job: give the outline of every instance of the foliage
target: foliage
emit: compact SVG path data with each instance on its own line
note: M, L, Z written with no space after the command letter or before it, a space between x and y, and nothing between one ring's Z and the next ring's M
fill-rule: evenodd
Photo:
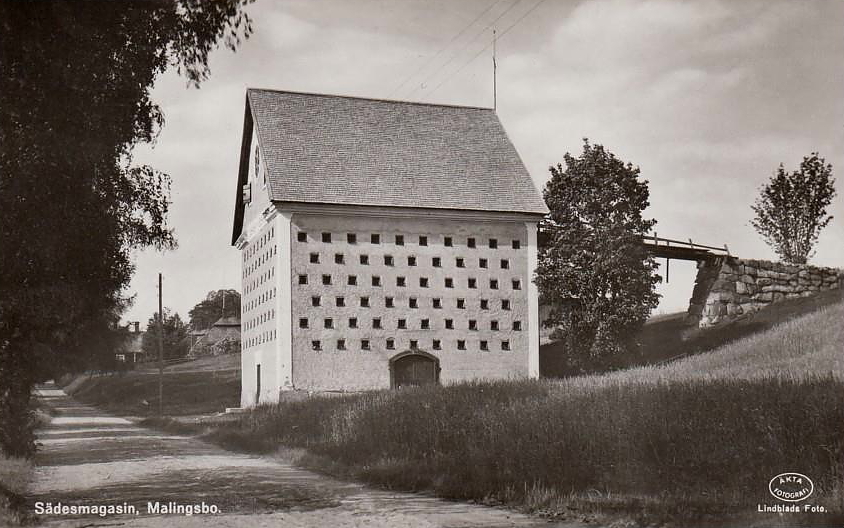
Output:
M194 330L202 330L210 328L214 323L222 317L240 317L240 306L241 300L240 293L233 289L210 291L205 299L193 307L189 312L190 322L190 328Z
M565 169L560 165L550 167L552 176L544 191L544 197L551 213L539 228L547 243L540 247L536 281L542 302L552 307L545 325L558 327L566 338L569 360L580 368L602 365L631 344L631 339L641 328L651 311L659 302L655 287L662 279L656 274L657 264L642 245L642 238L657 222L642 218L642 211L649 205L647 180L639 181L639 169L624 163L600 145L591 145L585 140L580 158L565 154Z
M827 209L836 193L832 176L832 165L827 163L816 152L803 158L799 169L788 174L781 163L774 175L760 191L760 195L752 206L755 216L751 222L755 229L784 262L792 264L805 264L812 255L821 230L829 224L833 217L827 214Z
M244 0L208 2L177 0L170 2L0 2L0 142L0 292L0 450L10 455L29 456L35 451L27 414L32 386L39 373L86 367L106 346L109 331L129 301L120 295L132 275L131 250L147 246L169 248L175 245L173 231L165 224L169 208L169 177L151 167L132 165L133 146L153 141L164 122L162 111L150 98L154 80L170 66L176 66L195 85L208 75L207 56L221 41L231 48L251 32L250 22L243 10ZM102 346L90 346L94 335Z
M185 356L189 350L188 333L188 327L181 319L178 313L171 314L165 307L164 311L162 344L163 346L164 360L181 358ZM159 358L158 344L159 334L159 315L157 311L149 320L146 331L142 339L142 350L147 358Z

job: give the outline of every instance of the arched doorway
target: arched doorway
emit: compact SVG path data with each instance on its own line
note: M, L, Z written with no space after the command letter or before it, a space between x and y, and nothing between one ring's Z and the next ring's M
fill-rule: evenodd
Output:
M412 386L419 386L439 383L440 366L438 357L420 350L408 350L397 355L389 360L391 389Z

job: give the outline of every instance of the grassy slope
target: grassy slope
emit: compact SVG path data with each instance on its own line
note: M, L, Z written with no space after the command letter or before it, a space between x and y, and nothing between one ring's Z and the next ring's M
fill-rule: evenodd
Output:
M556 381L476 383L398 391L381 391L335 398L316 398L260 408L236 423L221 426L209 436L226 446L251 451L272 451L281 446L307 449L304 463L329 472L352 476L386 487L431 491L449 498L501 501L530 510L565 514L571 507L640 514L649 520L670 518L705 523L728 512L750 512L769 499L765 485L772 475L791 469L811 475L817 487L814 501L838 513L811 520L838 523L843 507L841 474L833 469L844 466L844 372L841 361L843 304L839 304L717 350L668 365Z
M712 350L734 341L772 328L776 325L796 318L840 302L844 299L844 291L839 289L825 292L809 297L786 300L773 304L761 311L732 323L706 330L699 330L685 322L685 314L672 314L658 317L646 324L638 338L641 347L638 352L616 358L615 368L627 368L655 364L681 356L693 355ZM562 377L574 374L565 364L565 351L562 343L549 343L540 348L540 368L544 377Z
M165 413L172 415L206 414L224 411L226 407L237 407L240 399L240 370L236 369L217 370L211 366L229 362L231 358L214 362L204 361L194 370L181 365L167 369L164 378L164 393ZM158 372L151 370L139 370L120 375L108 375L77 378L65 387L66 391L83 402L96 405L116 414L143 416L158 413Z

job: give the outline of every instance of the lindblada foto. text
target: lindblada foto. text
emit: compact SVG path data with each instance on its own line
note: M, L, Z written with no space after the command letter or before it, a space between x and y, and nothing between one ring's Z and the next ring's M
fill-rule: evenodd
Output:
M764 504L757 504L757 512L764 513L826 513L826 508L821 505L804 504L802 505L792 504L788 505L782 504L776 504L772 505Z

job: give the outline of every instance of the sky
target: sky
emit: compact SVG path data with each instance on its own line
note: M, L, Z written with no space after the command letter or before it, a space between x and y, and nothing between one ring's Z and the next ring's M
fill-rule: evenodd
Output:
M147 321L157 309L157 274L164 274L164 305L187 319L187 312L211 290L240 287L240 252L230 246L246 87L253 87L487 107L493 107L492 30L497 30L497 112L539 190L549 180L549 166L562 162L564 153L580 154L584 137L640 168L642 178L649 181L650 205L645 216L656 219L658 236L722 247L725 243L734 256L762 259L777 258L750 225L753 200L781 162L787 170L796 169L804 156L817 150L839 173L844 164L844 1L810 1L544 0L258 0L248 8L255 32L235 53L223 48L210 55L211 77L196 90L172 70L157 78L152 97L164 110L166 125L154 145L137 147L133 160L169 173L173 179L170 222L179 240L179 249L162 253L151 249L135 252L136 273L126 294L135 298L123 321ZM694 262L671 261L669 281L658 288L663 297L655 314L686 310L696 274ZM830 210L835 218L821 235L812 265L841 267L844 263L844 201L839 194Z

